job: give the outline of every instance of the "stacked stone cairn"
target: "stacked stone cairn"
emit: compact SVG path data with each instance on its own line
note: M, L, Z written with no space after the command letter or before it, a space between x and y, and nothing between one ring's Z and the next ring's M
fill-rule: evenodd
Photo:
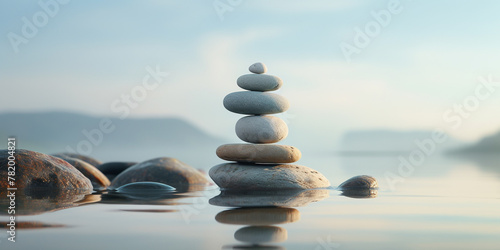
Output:
M225 190L259 190L282 189L304 189L330 187L330 183L322 174L308 167L288 164L298 161L301 157L301 152L296 148L291 146L274 144L286 138L288 134L288 127L282 119L270 115L285 112L290 105L287 99L277 94L269 92L280 89L284 83L279 77L266 74L268 68L262 63L254 63L249 68L250 74L240 76L237 80L237 85L247 91L241 91L228 94L224 99L223 104L227 110L239 114L247 115L238 120L235 128L237 136L246 143L228 144L218 147L216 153L220 159L233 162L217 165L208 172L210 176L218 186Z

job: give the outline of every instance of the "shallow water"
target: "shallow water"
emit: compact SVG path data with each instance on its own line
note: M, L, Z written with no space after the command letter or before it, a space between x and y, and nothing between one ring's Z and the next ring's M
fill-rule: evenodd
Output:
M174 193L159 197L129 196L106 194L92 194L75 204L70 200L65 204L53 200L46 206L29 207L24 211L38 214L18 217L18 227L16 243L8 242L5 233L0 234L0 249L233 249L252 246L257 249L498 249L500 244L500 164L496 161L472 161L439 157L430 158L403 177L393 187L386 179L386 174L390 172L398 175L398 155L345 156L324 154L308 155L301 164L317 169L330 179L334 187L354 175L369 174L379 179L380 190L370 198L354 198L345 196L335 189L326 190L305 194L296 194L259 198L220 196L210 202L220 204L230 203L240 198L240 202L254 203L273 202L302 206L291 208L255 208L237 209L209 204L209 200L219 195L217 186L210 186L201 191L179 194ZM276 240L256 246L242 241L263 241ZM4 224L8 219L3 211L0 220ZM57 211L41 212L57 206Z

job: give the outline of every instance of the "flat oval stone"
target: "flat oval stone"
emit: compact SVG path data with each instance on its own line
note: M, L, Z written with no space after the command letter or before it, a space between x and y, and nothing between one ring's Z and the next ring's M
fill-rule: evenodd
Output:
M89 156L73 153L57 153L59 154L54 154L51 156L55 156L63 159L66 157L68 157L78 159L88 163L93 166L96 167L101 164L102 164L102 162L93 158Z
M280 227L272 226L247 226L249 227L244 227L240 229L235 232L234 237L237 240L243 242L257 244L262 243L281 242L286 241L287 237L287 233L286 229Z
M29 150L17 149L14 155L16 164L16 181L15 186L19 189L24 189L26 195L31 194L41 189L49 190L51 194L56 196L62 192L70 192L76 194L87 194L92 192L92 186L91 181L73 166L67 162L59 158ZM6 190L8 185L7 179L8 175L8 158L10 155L7 150L0 150L0 179L6 181L0 181L0 190Z
M95 167L86 162L83 161L78 159L72 158L64 158L65 161L69 163L77 169L85 176L90 179L94 189L104 189L110 185L110 180L100 171Z
M284 189L302 189L325 188L330 186L330 183L326 177L320 173L308 167L298 165L280 164L254 164L232 163L224 163L216 166L210 169L209 175L220 188L230 190L261 190Z
M373 177L365 175L359 175L361 176L356 176L349 179L339 185L339 189L341 190L356 189L373 189L378 188L378 184L377 180Z
M301 157L301 152L296 148L291 146L271 144L227 144L218 147L216 151L217 156L223 160L232 161L252 163L292 163L298 161Z
M237 80L237 85L242 88L246 90L255 91L261 91L261 92L278 90L283 85L283 81L279 77L271 75L259 74L248 74L240 76Z
M288 128L285 122L281 119L277 117L271 116L247 116L238 120L236 124L235 129L237 136L242 140L246 142L255 143L273 143L278 142L287 137L288 133Z
M289 107L290 105L287 99L279 95L271 93L252 91L241 91L239 92L234 92L229 94L224 98L223 103L224 107L228 110L235 113L251 115L272 114L285 112Z
M135 182L133 183L129 183L124 185L117 188L116 191L122 193L157 193L172 192L176 190L174 187L167 185L163 183L155 182Z
M239 208L223 211L217 214L215 218L217 222L226 224L241 225L268 225L290 223L297 222L300 218L300 213L297 209L280 207L256 207L254 208Z
M249 66L249 71L256 74L262 74L267 72L267 67L264 63L258 62Z
M113 180L111 184L111 188L116 188L132 182L160 182L174 187L179 191L185 191L189 189L190 185L201 184L205 185L209 183L203 174L194 168L174 158L162 157L164 158L157 158L140 163L133 166L124 171Z

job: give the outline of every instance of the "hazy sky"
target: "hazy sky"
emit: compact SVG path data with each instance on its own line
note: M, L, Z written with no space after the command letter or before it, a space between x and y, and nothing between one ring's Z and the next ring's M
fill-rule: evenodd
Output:
M165 1L161 0L139 1L41 1L1 1L0 6L0 59L0 81L2 85L0 112L23 111L67 110L99 115L125 116L121 96L129 94L148 74L147 67L170 73L158 87L147 91L147 95L133 107L129 107L130 117L149 116L180 116L216 135L234 138L234 124L240 116L225 110L221 103L226 94L239 90L235 83L238 76L248 73L248 66L259 60L268 65L268 73L281 77L285 83L280 93L290 100L292 108L283 116L289 125L292 138L331 145L344 131L352 129L386 128L407 130L443 128L461 139L473 140L500 129L500 85L493 82L500 81L500 34L499 1L313 1ZM494 79L489 88L482 86L479 77Z

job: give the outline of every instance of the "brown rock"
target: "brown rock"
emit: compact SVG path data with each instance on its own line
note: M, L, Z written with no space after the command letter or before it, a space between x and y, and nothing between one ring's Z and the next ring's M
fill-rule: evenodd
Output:
M15 151L15 186L19 189L25 189L25 192L29 192L39 189L51 190L55 193L63 191L71 190L75 193L80 193L84 194L92 192L92 185L89 179L74 167L67 162L59 158L44 154L27 150L19 149ZM6 190L8 185L7 179L8 175L8 158L9 154L7 150L0 150L0 182L0 189Z
M216 153L218 157L224 160L231 161L254 163L292 163L298 161L301 157L301 152L296 148L291 146L270 144L226 144L218 147Z
M81 160L88 163L93 166L96 167L102 164L102 162L100 161L85 155L82 155L74 153L57 153L59 154L54 154L52 155L60 158L63 159L70 157L68 158L73 158Z
M110 180L98 169L88 163L78 159L72 158L65 158L66 161L72 165L88 178L89 178L92 183L94 189L104 189L110 185Z
M339 189L343 190L356 189L374 189L378 188L378 184L377 180L373 177L365 175L359 175L361 176L356 176L349 179L339 185Z

